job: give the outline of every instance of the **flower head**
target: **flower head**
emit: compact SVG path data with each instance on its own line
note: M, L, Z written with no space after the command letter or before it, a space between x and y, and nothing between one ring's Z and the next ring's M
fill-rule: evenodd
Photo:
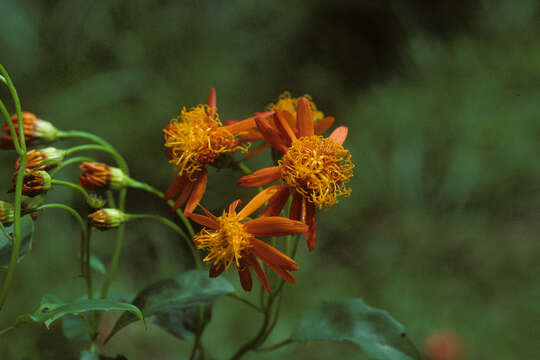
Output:
M465 351L464 350L463 342L460 336L452 332L442 331L433 334L424 342L424 352L428 360L456 360L463 359Z
M197 202L201 200L205 190L207 178L206 171L207 165L212 164L219 156L232 153L238 150L247 151L248 146L240 141L236 135L255 126L255 121L239 122L229 126L222 126L217 111L215 90L211 89L207 105L199 105L189 110L183 108L178 118L172 120L164 129L164 142L169 162L175 165L178 176L165 193L165 200L169 200L179 195L174 206L175 211L187 201L185 211L186 215L195 209Z
M47 170L51 169L55 167L61 163L65 157L66 152L52 147L48 147L43 149L34 149L27 152L27 156L26 169L32 169ZM20 166L21 159L18 158L15 165L16 170L18 170Z
M120 169L106 165L106 164L95 162L84 162L80 165L80 169L84 171L79 178L80 183L82 187L88 190L101 190L110 189L117 190L126 186L129 181L129 177L125 174Z
M206 216L190 213L191 219L207 227L194 236L193 240L199 249L206 250L209 254L202 260L211 263L210 276L216 277L234 265L238 271L242 286L247 292L252 289L251 269L253 269L267 291L271 291L265 274L257 259L258 258L286 281L295 283L294 277L289 272L298 269L296 262L276 249L257 238L263 236L279 236L306 232L307 226L301 222L275 216L262 216L256 219L245 221L247 217L259 208L275 194L279 187L273 186L256 195L243 209L237 212L236 208L241 204L240 200L236 200L219 217L212 214L205 209Z
M127 220L126 214L119 210L111 208L104 208L96 211L88 215L91 225L97 228L102 231L118 227Z
M58 130L49 122L39 119L33 114L29 112L22 112L23 131L27 145L34 145L40 143L49 143L58 139ZM1 128L1 131L5 133L0 138L0 148L5 149L14 149L13 141L8 124L4 124ZM17 133L18 131L18 118L15 113L11 118L11 120Z
M12 224L14 220L14 208L12 204L4 201L0 201L0 221L4 226L8 226Z
M345 186L353 175L353 167L350 152L344 149L342 145L347 135L347 128L342 126L335 129L328 138L316 135L310 101L306 98L298 99L296 131L292 129L289 123L280 112L275 112L272 118L255 118L258 128L270 145L283 154L282 158L276 166L259 170L238 180L239 185L250 187L264 185L277 180L281 180L282 184L280 189L269 203L265 211L269 214L277 215L284 206L289 195L293 195L290 212L290 219L303 221L310 227L306 234L309 250L314 250L316 237L316 228L315 209L333 206L341 196L349 196L352 190Z
M40 170L36 171L28 169L25 169L25 172L22 185L22 195L33 197L46 193L51 187L51 176L45 171ZM16 171L12 177L14 184L17 176L17 172ZM15 186L8 191L11 192L15 192Z

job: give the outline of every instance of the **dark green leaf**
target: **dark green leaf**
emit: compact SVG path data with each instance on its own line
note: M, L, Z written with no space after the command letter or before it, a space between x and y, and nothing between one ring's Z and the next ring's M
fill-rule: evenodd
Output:
M172 315L167 318L162 317L159 321L163 323L170 323L174 319L190 322L184 318L178 310L195 307L197 310L199 305L205 305L213 303L218 298L234 291L233 286L226 280L222 278L213 279L208 277L208 271L198 270L192 270L178 275L173 278L168 278L160 280L142 290L136 297L132 303L142 310L143 315L147 317L155 315L163 315L172 313L177 315ZM127 325L138 319L129 313L124 313L118 320L107 340L108 341L114 334ZM185 325L184 330L189 330Z
M199 326L200 312L200 307L190 307L188 308L181 309L162 314L156 315L153 323L175 336L182 340L191 338L196 332ZM211 307L205 307L204 312L203 327L207 325L211 319Z
M85 350L81 352L80 360L99 360L99 354Z
M18 262L20 262L28 252L30 252L32 248L32 242L34 231L34 224L30 216L23 216L21 219L21 246L19 254ZM4 233L0 231L0 267L5 268L8 266L11 255L12 249L12 241L4 235ZM7 232L11 234L13 233L13 225L6 227Z
M344 300L324 302L320 305L308 310L301 318L300 324L295 328L291 339L300 342L306 342L316 340L342 341L347 340L359 345L366 353L374 359L383 360L404 360L421 359L420 354L406 334L403 326L385 311L373 308L367 305L360 299L348 299Z
M135 318L142 319L142 313L138 308L130 304L103 299L79 299L69 303L65 302L53 295L45 295L42 299L39 307L33 314L25 314L17 317L16 326L23 323L32 321L44 323L47 328L52 322L68 314L78 315L90 311L129 311Z
M62 322L62 331L65 337L71 340L76 340L89 341L90 339L88 332L88 328L85 322L81 316L70 314L68 314L63 317Z

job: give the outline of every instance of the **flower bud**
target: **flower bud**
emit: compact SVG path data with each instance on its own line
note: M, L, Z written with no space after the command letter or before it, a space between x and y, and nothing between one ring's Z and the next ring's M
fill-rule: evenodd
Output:
M88 206L89 206L94 209L99 209L103 207L105 205L106 201L100 196L96 194L89 194L89 198L87 201Z
M101 209L89 215L88 216L92 226L97 228L102 231L117 227L123 223L127 220L127 216L121 211L116 209L108 208L104 208L106 209Z
M49 143L58 139L58 130L49 122L37 118L34 114L27 112L22 112L23 131L27 145L34 145L40 143ZM5 134L0 136L0 149L14 149L13 141L8 124L4 124L0 129ZM11 118L11 120L18 134L18 118L16 113Z
M7 202L1 201L0 202L0 221L4 226L8 226L12 224L14 220L14 208L12 204Z
M427 339L424 345L424 352L428 360L456 360L463 359L464 354L463 343L460 337L456 334L446 331L442 331L433 334Z
M31 150L27 152L27 157L26 168L29 169L49 170L55 167L61 163L65 157L66 152L62 150L57 149L53 147L47 147L49 148ZM16 162L15 167L17 171L20 166L21 159L19 158Z
M79 166L83 172L80 176L79 180L82 187L88 190L102 190L109 189L118 190L124 188L130 181L129 177L119 169L102 163L94 162L84 162Z
M45 201L44 196L39 195L41 196L30 197L24 196L22 198L22 202L21 207L23 211L22 210L22 214L29 213L33 220L36 220L39 212L34 210L45 203Z
M47 192L51 187L51 182L52 180L49 174L45 171L33 171L29 169L26 169L23 181L22 188L22 194L26 196L33 197ZM13 176L13 182L15 183L17 175L16 171ZM8 191L13 193L15 190L15 186Z

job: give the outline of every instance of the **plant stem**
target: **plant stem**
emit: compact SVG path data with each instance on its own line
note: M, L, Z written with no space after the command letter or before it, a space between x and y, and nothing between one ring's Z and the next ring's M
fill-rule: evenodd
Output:
M55 169L51 170L50 174L53 179L61 170L70 165L76 163L80 163L85 161L90 162L95 161L93 158L81 156L79 157L75 157L62 162L62 163L58 165Z
M274 350L279 348L290 344L294 342L295 341L291 339L287 339L273 345L263 348L262 348L255 350L260 352L265 351L269 351Z
M226 296L244 303L259 312L263 312L263 310L248 300L237 295L233 293L227 295Z
M12 237L7 231L5 227L2 223L1 221L0 224L0 229L6 238L12 241Z
M69 187L77 190L83 195L85 199L88 204L91 202L90 197L86 190L79 185L66 181L53 179L51 182L52 184L62 186Z

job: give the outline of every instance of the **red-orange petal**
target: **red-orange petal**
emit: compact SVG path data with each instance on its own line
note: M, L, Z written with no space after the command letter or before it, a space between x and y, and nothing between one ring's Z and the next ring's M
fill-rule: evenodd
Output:
M193 187L193 183L189 181L188 180L186 184L184 187L182 192L175 202L173 206L172 211L175 212L185 203L191 193Z
M274 216L270 216L266 217L260 217L256 219L248 221L242 225L247 232L256 236L282 236L291 234L304 233L308 230L307 226L303 222L287 219L289 218Z
M251 274L247 261L243 258L242 257L239 261L240 267L238 270L238 275L239 273L240 280L242 287L245 291L251 291L252 287L252 279Z
M316 220L316 216L315 205L311 203L306 203L306 225L308 226L308 230L305 234L307 242L308 247L310 251L313 251L316 245L316 227L317 225Z
M239 205L241 205L242 201L240 199L236 199L238 200L233 201L229 206L228 212L230 213L234 212Z
M265 273L263 269L254 255L248 252L245 256L250 265L253 269L260 280L263 286L267 291L268 293L272 292L267 278Z
M218 222L218 220L216 216L214 215L201 204L199 203L198 205L208 217L217 222Z
M212 119L216 112L216 103L217 105L216 93L215 88L212 88L210 91L208 98L209 116Z
M244 158L246 160L251 158L262 153L263 152L269 147L269 144L265 142L264 142L258 146L247 154Z
M240 132L249 130L255 127L256 125L254 118L247 118L247 119L234 122L223 127L228 131L233 134L237 134Z
M305 97L301 97L298 101L297 110L297 121L298 133L299 137L303 137L312 136L315 134L312 113L311 108L309 102Z
M348 128L344 126L341 126L337 128L330 134L329 138L341 145L343 144L347 136L348 132Z
M289 145L295 140L296 140L296 136L294 132L287 121L281 116L279 112L276 112L273 116L273 120L276 127Z
M252 174L246 175L237 180L238 185L246 187L256 187L268 184L279 179L281 176L280 168L277 166L273 166L275 167L270 167L261 169L256 171Z
M255 118L255 121L259 130L263 135L270 145L277 150L282 153L286 153L288 148L280 137L278 132L269 124L269 120L265 118Z
M177 176L170 185L165 192L164 196L164 200L167 201L173 198L178 195L184 186L188 179L184 176Z
M298 269L298 264L292 259L278 250L271 246L260 240L255 238L251 238L250 243L252 247L251 249L254 254L262 260L265 264L269 265L271 264L284 269L293 271Z
M288 122L291 128L296 130L297 128L297 124L296 117L288 111L287 110L283 110L281 111L280 112L281 116Z
M290 194L290 190L288 185L284 184L279 185L279 189L270 200L268 204L265 208L261 214L261 217L266 216L278 216L285 205Z
M298 193L294 191L293 197L290 208L289 215L289 219L294 220L303 221L304 219L303 213L305 212L303 208L304 208L304 200L302 196Z
M211 218L206 216L194 213L190 213L188 217L192 220L199 224L209 228L216 229L219 227L219 226L218 222Z
M296 280L290 272L291 271L276 266L272 264L267 264L270 268L272 270L284 280L290 283L295 284L296 284Z
M202 198L204 194L206 188L207 180L207 173L205 169L194 184L193 186L193 190L184 210L184 215L186 216L194 211L199 202Z
M276 185L269 187L264 190L260 192L248 202L244 208L238 213L238 219L241 220L249 216L258 209L262 206L280 189L281 185Z
M225 268L223 265L219 264L220 265L212 264L209 270L209 277L211 278L215 278L219 276L225 269Z
M320 135L327 131L332 125L336 119L333 117L331 115L320 120L314 124L314 130L316 135Z

